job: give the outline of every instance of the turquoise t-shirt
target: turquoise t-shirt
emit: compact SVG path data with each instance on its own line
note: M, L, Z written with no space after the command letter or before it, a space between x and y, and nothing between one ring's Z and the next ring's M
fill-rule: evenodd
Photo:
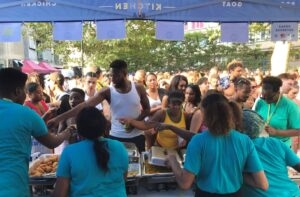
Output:
M276 108L276 103L271 103L270 106L270 114L271 118L269 124L276 129L282 130L293 129L300 129L300 109L296 104L296 103L284 96L282 96L279 102L277 107ZM263 99L259 99L254 109L259 114L263 117L264 121L267 121L268 115L269 104L264 101ZM291 147L291 137L271 136L279 139L285 143L288 147Z
M242 172L257 172L262 170L262 166L254 146L250 138L249 137L234 130L231 130L228 135L220 136L216 136L207 131L194 136L188 145L186 153L186 159L184 164L184 168L196 176L196 183L198 188L204 191L212 193L223 194L233 193L237 191L241 188L243 181Z
M38 114L27 107L8 101L0 100L0 171L0 197L17 196L25 197L30 196L29 187L29 179L28 172L29 160L31 152L31 136L39 136L46 135L48 131L44 122Z
M300 160L294 152L282 142L280 140L273 138L264 138L260 137L253 140L253 141L262 164L269 183L269 187L267 191L262 190L244 185L243 189L243 193L245 197L274 197L278 196L283 197L291 197L300 196L300 191L298 185L288 177L288 173L287 166L293 167L300 162Z
M89 197L99 197L106 196L119 197L126 196L126 192L124 176L128 169L128 154L126 148L121 142L111 139L101 138L101 140L106 140L108 144L108 148L110 156L108 164L109 170L108 172L104 172L97 164L95 154L93 147L93 142L89 140L85 140L74 144L69 145L64 149L59 161L57 176L62 177L70 178L70 191L69 196L72 197L82 196Z

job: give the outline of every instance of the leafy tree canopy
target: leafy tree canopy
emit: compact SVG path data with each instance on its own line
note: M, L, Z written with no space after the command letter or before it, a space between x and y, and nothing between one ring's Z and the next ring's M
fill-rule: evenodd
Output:
M155 22L139 20L137 21L129 21L126 23L127 33L126 39L122 40L96 40L96 28L94 22L84 22L83 27L83 40L78 42L62 41L54 41L52 37L52 23L26 23L24 33L31 36L38 44L37 49L39 52L45 49L52 49L59 57L62 64L66 65L71 61L83 66L95 65L104 68L108 68L109 63L116 58L124 59L128 62L130 71L134 71L140 68L150 71L164 71L187 70L195 69L206 70L215 65L225 68L226 64L233 59L237 58L243 61L248 68L253 69L264 66L269 62L270 56L270 52L263 52L259 50L258 46L252 46L245 44L232 44L220 43L220 31L216 29L209 29L205 31L191 33L187 33L184 40L179 42L171 41L161 41L155 39ZM250 34L269 30L269 24L251 24L250 29ZM79 55L75 56L69 56L75 52Z

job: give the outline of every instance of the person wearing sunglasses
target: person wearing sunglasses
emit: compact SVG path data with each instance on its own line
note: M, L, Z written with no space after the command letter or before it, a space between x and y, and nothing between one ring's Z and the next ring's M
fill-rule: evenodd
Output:
M264 137L259 137L264 128L264 120L259 114L254 111L246 109L247 110L243 110L243 133L249 136L252 140L261 162L269 183L269 188L265 191L255 188L246 184L245 183L242 190L243 192L243 196L248 197L268 197L272 196L291 197L300 196L300 190L298 186L294 181L289 178L288 171L288 166L300 172L300 160L296 154L288 147L282 142L274 138Z
M278 138L282 141L289 147L291 147L291 137L300 135L300 110L296 103L291 100L285 96L281 94L280 89L282 82L280 78L272 76L267 76L262 81L262 91L261 98L258 99L253 108L259 114L263 117L265 124L265 131L272 137Z
M261 89L260 91L260 86L258 86L254 78L252 77L250 77L246 78L250 81L251 87L251 92L249 97L246 102L245 102L243 106L248 109L252 109L253 105L254 105L255 101L258 97L258 94L259 96Z

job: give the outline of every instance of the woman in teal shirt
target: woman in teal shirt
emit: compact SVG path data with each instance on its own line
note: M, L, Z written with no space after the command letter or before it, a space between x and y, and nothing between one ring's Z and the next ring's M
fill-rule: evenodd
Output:
M76 121L77 128L79 135L86 139L84 141L69 145L64 149L59 161L57 173L57 181L53 196L58 197L64 197L69 196L73 197L80 196L90 197L111 196L125 197L126 195L125 183L128 167L128 154L124 146L121 142L103 137L107 123L105 118L101 112L95 107L85 107L78 115Z
M173 154L168 157L168 163L174 172L177 182L181 188L186 189L190 188L196 177L196 182L197 188L195 196L226 196L234 197L241 196L241 188L244 180L253 186L265 190L268 188L268 183L256 151L254 146L250 139L245 135L233 129L235 125L233 119L233 113L228 101L222 94L211 94L204 98L201 105L204 112L204 122L208 128L208 130L194 136L189 143L187 148L186 157L183 170Z
M269 183L269 188L265 191L260 190L249 185L245 184L243 188L243 192L245 197L273 197L277 196L284 197L293 197L300 196L300 191L298 185L293 181L289 178L287 166L289 166L300 172L300 160L296 154L288 147L284 143L277 139L268 137L258 137L264 127L264 122L261 116L258 115L255 111L249 110L243 110L243 132L249 136L252 140L254 144L258 154L261 161Z
M296 136L300 136L300 112L299 108L296 103L280 93L280 88L282 84L281 78L270 76L266 77L262 80L262 96L256 103L253 108L257 112L261 115L265 123L265 131L268 132L271 137L274 137L279 139L283 142L289 147L291 147L291 141L290 137Z

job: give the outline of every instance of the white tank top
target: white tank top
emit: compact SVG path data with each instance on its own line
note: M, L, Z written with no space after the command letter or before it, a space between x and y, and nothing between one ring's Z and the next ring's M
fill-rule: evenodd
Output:
M155 107L159 105L161 105L161 101L160 98L156 99L150 98L152 97L147 96L149 101L150 107L150 108Z
M110 135L115 137L122 138L132 138L143 134L143 131L134 128L131 132L126 132L124 125L122 125L119 121L120 118L125 118L123 117L132 118L136 118L140 115L141 111L140 97L136 89L134 82L131 82L131 90L127 93L120 93L112 86L110 86L110 92L111 100L110 105L111 115L111 128Z
M156 99L150 98L152 97L147 96L149 101L150 108L155 107L159 105L161 105L161 101L160 98ZM149 120L149 116L148 115L145 119L145 121Z

